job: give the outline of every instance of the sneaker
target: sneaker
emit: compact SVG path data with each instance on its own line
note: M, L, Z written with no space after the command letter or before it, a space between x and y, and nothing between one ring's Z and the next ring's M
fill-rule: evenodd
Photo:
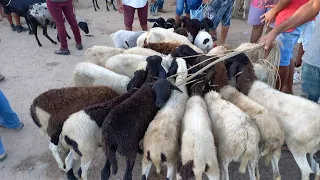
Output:
M12 31L16 31L17 29L15 25L13 24L10 25L10 26L12 30Z
M70 53L69 49L64 49L66 50L60 49L56 50L53 52L58 55L69 55Z
M81 44L76 44L76 48L79 50L82 50L83 49L83 45Z
M16 26L16 29L18 33L24 32L29 30L27 29L29 28L26 28L20 25L21 26Z
M1 73L0 76L0 81L4 80L5 78Z
M166 13L168 12L166 11L162 8L157 10L159 11L157 12Z
M4 153L0 155L0 162L3 162L7 157L7 153L5 151Z
M23 129L24 125L21 121L19 127L15 128L6 128L12 130L19 131L22 129ZM0 124L0 127L5 128L7 127L4 126Z

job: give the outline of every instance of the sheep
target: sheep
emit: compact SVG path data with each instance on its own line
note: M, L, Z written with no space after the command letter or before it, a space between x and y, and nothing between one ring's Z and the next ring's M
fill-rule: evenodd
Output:
M176 33L184 36L187 37L190 42L193 42L193 38L192 35L184 28L180 27L174 30L175 34Z
M277 116L284 128L285 132L285 141L301 171L302 176L302 180L308 180L310 173L315 173L318 179L320 175L319 167L314 160L313 155L315 153L320 149L320 133L317 129L320 125L320 115L319 117L320 106L317 104L304 98L292 95L286 94L274 89L267 84L257 80L257 79L254 73L253 67L248 58L245 54L241 54L234 57L227 61L226 65L228 72L229 79L233 77L237 74L236 79L236 88L241 92L253 100L261 104L269 111ZM306 156L309 152L310 155L312 170L309 165Z
M105 64L105 68L106 68L116 73L127 76L127 77L132 78L135 71L140 62L145 61L147 58L147 56L136 55L132 54L119 54L109 58L109 59Z
M96 6L99 10L100 9L99 4L98 6L97 0L92 0L93 4L94 10L97 11ZM111 0L110 6L111 5L112 5L114 10L117 11L117 9L116 9L114 4L114 0ZM109 6L108 8L109 5L108 0L106 0L106 8L109 12Z
M92 47L87 49L85 52L86 61L91 63L96 64L100 66L104 66L106 61L111 57L113 56L124 52L124 49L117 48L104 46L94 46Z
M260 136L258 129L252 119L244 112L234 105L227 101L222 99L218 92L211 91L205 95L205 101L207 105L210 118L212 123L213 131L214 136L218 144L218 157L220 166L222 173L222 179L229 179L228 168L230 161L241 161L240 165L239 170L242 174L246 171L246 167L249 162L248 168L250 179L259 179L258 166L259 153L259 149L258 144L259 144Z
M142 161L142 179L147 179L149 174L152 163L157 167L157 173L160 173L160 167L161 163L165 163L167 166L167 179L172 179L173 175L174 167L177 162L178 150L178 144L180 132L180 127L181 121L183 117L185 105L188 99L187 90L185 84L178 87L183 93L178 92L174 91L166 103L157 114L153 120L150 124L144 136L143 141L143 145L144 153ZM179 73L176 79L176 84L183 81L187 78L187 68L184 60L180 58L177 59L178 67L177 73Z
M161 52L159 53L167 55L169 54L179 46L181 44L173 43L160 42L156 43L149 43L144 45L144 49L145 48L151 49L157 52Z
M199 31L199 32L196 37L194 41L194 45L201 49L204 53L208 53L214 46L214 41L210 34L208 32L204 31Z
M196 180L202 180L202 174L205 173L209 180L220 180L220 171L218 163L216 150L213 136L212 131L211 121L209 117L208 112L207 106L203 98L203 91L205 83L198 81L192 86L191 91L191 96L187 102L184 116L182 122L182 128L181 132L182 136L181 153L181 161L178 169L179 175L177 178L188 179L195 175Z
M200 30L202 25L200 21L196 19L192 19L192 21L190 18L183 16L185 17L182 17L180 22L177 24L177 28L182 27L186 29L191 36L191 43L193 43L195 38Z
M233 51L238 52L246 50L253 49L261 45L258 44L252 43L243 43L241 44ZM248 53L247 54L251 62L254 63L258 61L259 59L259 55L260 49L255 49L257 50L254 50Z
M136 32L124 30L119 30L114 33L110 35L114 44L116 48L122 48L127 49L138 46L137 45L137 41L138 37L144 33L144 31L140 31Z
M147 36L146 41L147 45L149 43L166 42L177 43L181 45L184 44L189 46L193 49L198 53L203 53L203 51L194 45L189 41L187 37L184 36L170 31L162 28L153 28L151 29L150 29Z
M61 132L63 124L69 115L78 111L89 105L98 103L106 101L111 99L119 95L115 91L108 87L102 86L98 86L94 87L73 87L57 89L52 89L45 92L36 97L31 105L30 109L30 113L32 118L34 122L39 128L42 134L47 134L50 138L50 143L49 148L57 162L60 169L65 170L64 165L62 161L58 152L57 146L59 141L59 136Z
M154 23L152 27L153 28L157 27L164 28L165 28L165 22L166 22L164 18L160 17L156 19L148 19L148 22L153 22Z
M85 86L102 85L110 87L118 93L121 94L127 92L127 84L129 83L130 79L130 78L124 75L121 75L109 70L94 64L87 62L81 62L76 65L73 71L73 81L76 87L77 86Z
M144 33L138 37L137 41L136 45L137 43L137 47L142 47L143 49L143 45L147 42L146 41L148 34L148 32L146 32Z
M58 43L51 39L47 33L47 25L48 25L54 22L52 17L48 10L47 5L46 3L36 3L32 5L31 4L28 10L27 17L29 21L32 28L33 33L36 39L39 46L41 47L42 45L39 40L37 34L37 27L40 26L43 28L43 35L49 39L49 41L53 43L53 44L57 44ZM78 16L76 16L78 26L87 34L89 33L89 31L87 23L82 19ZM67 36L70 40L70 37L67 33ZM58 35L57 38L59 40Z
M73 162L72 158L77 156L81 156L81 165L78 171L79 178L83 179L87 179L87 171L90 165L94 155L101 144L101 127L103 122L105 118L112 109L119 104L136 92L136 89L133 90L118 96L108 101L86 107L84 109L73 114L67 119L63 125L61 136L61 143L66 149L71 150L68 157L65 161L66 167L66 171L69 171L72 167ZM136 72L131 84L131 88L140 88L144 82L146 78L146 72L143 70L141 70Z
M124 179L132 180L132 172L137 152L142 153L139 146L139 142L143 137L147 129L149 124L153 119L159 109L163 106L170 95L171 89L180 90L162 77L161 73L163 70L161 64L162 58L158 56L150 56L147 60L148 64L146 69L148 73L146 82L136 93L112 110L106 118L102 127L102 134L103 148L107 159L104 167L101 172L102 179L108 179L110 175L110 165L112 165L113 174L117 174L117 161L115 156L116 150L122 156L126 156L126 170ZM160 79L154 82L154 77L159 77Z
M165 57L165 55L156 51L146 48L137 47L133 47L133 48L128 49L123 52L123 54L133 54L147 56L151 56L155 55L163 57Z

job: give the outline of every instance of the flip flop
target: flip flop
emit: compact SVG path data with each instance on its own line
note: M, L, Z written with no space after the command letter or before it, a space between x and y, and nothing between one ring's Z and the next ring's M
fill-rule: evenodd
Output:
M0 162L2 162L7 158L7 154L6 151L4 156L0 158Z
M9 130L21 131L19 130L23 129L24 125L21 121L20 124L20 126L16 128L7 128L4 126L0 124L0 127L2 128L11 129Z

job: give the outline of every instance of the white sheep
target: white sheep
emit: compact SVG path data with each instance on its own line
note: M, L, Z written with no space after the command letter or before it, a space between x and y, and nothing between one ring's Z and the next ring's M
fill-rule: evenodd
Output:
M162 54L151 49L138 47L135 47L128 49L123 52L123 54L132 54L139 55L150 56L157 55L163 57L167 56L163 54Z
M85 55L87 63L88 62L92 62L90 63L96 64L100 66L104 66L106 61L111 57L118 54L123 53L124 49L117 48L104 46L94 46L86 50Z
M120 94L127 92L127 84L129 83L130 79L129 77L122 75L118 74L114 72L99 66L88 62L81 62L76 65L73 72L73 81L76 87L77 86L84 86L103 85L108 86Z
M138 37L137 42L137 47L139 47L143 48L144 45L148 35L148 32L146 32L144 33Z
M281 153L281 148L285 137L284 130L277 117L261 105L241 93L235 88L228 85L222 88L219 93L222 97L227 100L234 104L249 115L250 115L256 124L259 130L260 134L260 141L259 145L260 149L260 155L266 157L266 163L268 164L271 158L273 173L273 180L280 180L281 178L278 164L280 159Z
M196 180L202 180L202 174L205 173L209 180L219 180L220 176L220 171L218 163L217 156L212 129L211 122L208 113L207 105L202 97L202 91L203 87L197 87L200 85L196 82L191 88L191 96L187 102L184 116L182 121L181 140L181 168L178 168L179 173L176 179L189 179L193 174L196 178Z
M214 46L214 43L212 37L207 31L203 30L201 32L200 30L196 37L194 41L194 45L201 49L204 53L208 53Z
M123 30L119 30L109 36L111 37L114 44L116 48L122 48L127 49L138 46L137 45L137 41L138 37L144 33L144 31L138 31L138 32Z
M230 162L235 161L241 161L240 165L239 170L242 174L246 171L246 167L248 163L248 166L250 180L255 180L256 178L255 174L256 172L259 180L258 169L259 149L258 145L260 140L260 135L257 127L249 115L248 115L231 103L227 101L222 99L218 92L211 91L205 95L205 101L208 107L209 114L212 124L214 137L218 144L218 157L221 170L222 179L227 180L229 179L228 168Z
M312 170L309 165L306 156L309 152L311 158L314 153L320 150L320 133L317 128L320 127L320 106L317 104L304 98L292 95L286 94L274 89L267 84L257 80L254 74L253 66L249 61L248 57L243 54L238 56L234 57L232 65L228 69L228 73L231 77L240 72L242 72L237 78L237 82L236 86L238 90L248 96L248 97L261 104L267 109L278 117L284 128L285 132L285 141L301 171L302 176L302 180L308 180L310 173L315 173L318 178L320 176L319 165L317 165L313 157L311 159ZM237 69L237 71L233 70Z
M131 78L134 76L134 72L135 72L138 66L142 61L146 61L147 57L147 56L136 55L132 54L119 54L109 58L109 60L105 63L104 67L116 73L127 76L127 77Z
M203 51L194 45L189 41L187 37L184 36L171 31L166 29L160 28L156 27L158 28L153 28L148 32L146 40L146 43L153 43L162 42L177 43L181 45L183 44L188 45L194 50L198 53L203 53Z
M178 143L180 135L180 126L184 113L185 107L188 97L186 86L184 84L177 87L184 93L173 91L170 97L166 103L158 112L154 119L149 125L147 130L144 136L143 143L144 154L142 161L142 171L143 177L147 179L152 164L156 165L157 173L160 173L161 164L164 163L167 165L167 179L172 180L173 176L174 168L177 163L178 158ZM180 58L177 59L178 67L177 73L181 73L176 77L176 83L184 81L187 77L187 68L186 64L184 60Z

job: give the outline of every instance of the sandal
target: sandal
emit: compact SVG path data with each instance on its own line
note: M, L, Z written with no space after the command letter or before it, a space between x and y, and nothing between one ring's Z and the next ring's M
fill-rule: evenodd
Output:
M0 155L0 162L3 162L7 157L7 153L5 151L4 153Z
M70 53L69 49L64 49L66 50L61 49L57 49L59 50L55 50L54 53L58 55L70 55Z
M11 129L9 130L21 131L19 130L23 129L24 125L21 121L19 127L15 128L8 128L0 124L0 127L2 128Z

